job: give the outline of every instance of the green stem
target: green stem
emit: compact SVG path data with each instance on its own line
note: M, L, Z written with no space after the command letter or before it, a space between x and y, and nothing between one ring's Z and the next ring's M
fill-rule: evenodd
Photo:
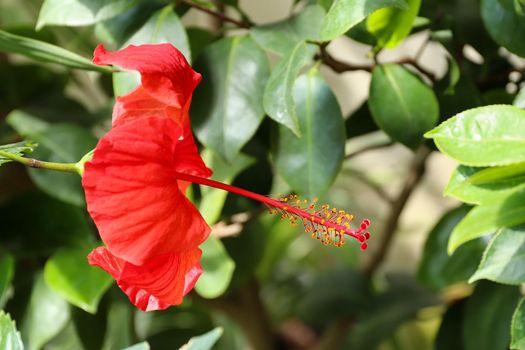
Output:
M25 165L29 167L45 169L58 171L65 172L75 173L80 174L80 170L75 163L59 163L42 161L30 158L26 158L12 153L0 150L0 157L4 157Z

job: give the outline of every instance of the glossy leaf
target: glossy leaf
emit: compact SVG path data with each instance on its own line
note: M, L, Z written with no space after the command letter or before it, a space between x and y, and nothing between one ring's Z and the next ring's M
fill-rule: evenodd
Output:
M370 89L369 108L378 126L392 138L411 148L417 147L422 141L422 135L436 125L439 115L439 108L437 100L432 90L424 83L401 65L395 64L377 65L373 71Z
M28 141L22 141L20 142L4 145L0 145L0 151L7 152L15 155L22 156L26 153L31 153L38 144ZM13 161L11 159L0 155L0 165Z
M450 257L446 252L447 243L452 231L457 224L469 211L469 207L463 206L452 210L445 214L439 221L430 233L425 244L423 255L418 271L418 277L427 286L437 289L443 288L458 282L466 281L476 270L486 245L485 241L480 238L467 243L459 248Z
M471 167L461 165L456 168L451 177L444 192L445 195L453 197L467 203L478 204L489 204L494 201L525 189L524 176L520 176L516 174L516 176L503 177L503 172L507 172L511 168L513 168L519 164L496 168L487 168L487 169ZM493 177L492 181L486 181L482 179L487 178ZM500 178L494 178L498 174L496 173L500 173Z
M237 175L255 162L254 158L247 156L243 154L239 154L230 162L225 161L207 148L201 154L201 156L207 166L213 169L212 179L230 185ZM215 224L219 219L223 206L229 192L205 186L200 186L202 197L199 207L199 211L205 220L210 225Z
M0 310L0 348L8 350L23 350L24 348L20 335L16 328L15 322L11 319L10 315L5 313L4 311Z
M481 0L481 13L484 24L491 37L500 45L506 48L510 51L520 56L525 57L525 22L522 15L519 14L514 6L514 0Z
M449 119L424 135L433 139L440 151L457 160L464 165L479 166L487 166L506 165L519 162L525 162L525 111L511 105L493 105L467 110Z
M191 338L187 344L180 348L182 350L211 350L223 333L223 328L218 327L202 335Z
M469 178L469 182L475 185L481 185L488 184L501 181L506 181L514 179L523 180L525 176L525 163L518 163L507 166L497 167L493 167L481 170Z
M408 9L401 9L392 7L382 8L371 14L367 19L367 30L374 35L377 41L376 48L392 48L398 45L410 33L421 4L421 0L407 0Z
M96 313L98 304L103 295L111 285L113 281L111 277L103 271L87 264L87 255L91 252L92 247L86 248L65 248L58 251L50 257L46 263L44 270L44 275L47 285L55 292L74 305L90 313Z
M320 26L325 14L324 10L319 4L306 7L299 13L284 20L274 23L252 28L249 32L253 38L260 46L281 56L285 54L293 47L306 40L319 40L319 34Z
M81 0L45 0L42 5L36 26L37 30L50 25L73 26L84 26L108 19L126 11L138 2L137 0L115 0L111 1L97 0L92 0L88 2Z
M134 33L122 46L146 44L171 43L181 51L189 62L191 62L191 54L185 29L176 13L171 5L169 5L159 10L144 23L141 28ZM115 96L119 96L124 95L130 92L140 84L140 75L136 72L118 72L113 74L113 83Z
M31 296L21 327L21 333L25 344L29 350L35 349L39 349L59 333L66 325L70 318L70 312L68 303L66 301L49 289L44 280L43 275L39 274L34 285Z
M485 282L477 285L473 295L467 300L463 325L463 339L466 350L488 350L507 349L509 345L510 339L509 331L511 323L512 314L518 302L520 294L518 287L507 286Z
M476 272L470 279L471 283L477 280L485 279L504 284L518 285L525 282L525 272L523 268L523 263L525 260L525 226L518 226L518 227L502 229L491 241L486 250Z
M133 312L131 304L127 301L116 301L111 304L108 311L108 315L107 328L103 345L102 350L122 349L134 345L133 324Z
M150 346L148 342L142 342L125 348L122 350L150 350Z
M96 71L100 72L109 73L113 70L106 67L101 67L94 64L88 59L60 47L41 41L13 34L0 30L0 52L21 54L38 62L47 62L61 65L72 68Z
M263 101L264 109L269 116L277 122L287 127L296 135L300 137L301 133L295 108L295 103L293 97L293 88L296 78L300 71L311 59L313 55L311 48L306 43L302 42L293 47L281 60L273 70L268 81L264 92Z
M332 182L340 170L344 156L345 137L343 117L337 101L330 88L321 77L317 68L313 68L306 74L297 79L293 91L296 111L300 128L302 132L302 137L298 138L287 128L281 125L279 127L278 144L275 153L275 162L279 173L294 190L311 198L322 194Z
M0 257L0 309L4 309L3 308L7 300L11 286L11 283L14 275L15 269L15 262L14 257L10 254L2 251Z
M351 28L360 22L373 12L381 8L388 7L395 7L401 9L407 9L407 3L403 0L334 0L323 21L321 28L321 41L328 41L344 34Z
M84 129L72 124L54 124L41 133L27 135L38 142L39 146L31 155L36 159L54 162L76 163L87 153L95 147L97 139ZM27 169L31 178L40 189L48 194L65 202L79 206L83 206L85 201L84 194L80 181L80 177L76 174L58 173L53 171L38 169Z
M443 316L434 344L434 350L465 350L462 341L458 341L458 339L462 339L462 327L465 301L469 299L462 299L450 305Z
M227 289L231 281L235 267L235 263L228 254L220 240L212 235L200 246L203 252L201 260L201 264L203 268L203 273L195 285L195 289L203 298L216 298L222 295Z
M522 299L518 305L514 313L512 318L511 329L511 342L510 349L516 349L521 350L525 349L525 299Z
M249 36L237 36L222 39L208 47L201 55L196 65L196 70L200 71L204 77L202 84L197 90L195 94L191 112L197 137L202 143L230 161L234 159L244 144L250 140L259 126L264 116L262 101L265 85L269 75L269 67L266 55Z
M480 205L472 209L462 221L455 228L449 240L448 249L449 255L462 244L476 238L493 233L503 227L511 227L519 224L525 221L525 192L521 191L487 204Z

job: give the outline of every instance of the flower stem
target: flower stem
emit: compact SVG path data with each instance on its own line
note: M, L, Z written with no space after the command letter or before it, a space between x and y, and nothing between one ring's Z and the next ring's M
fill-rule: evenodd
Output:
M65 172L75 173L79 174L79 170L75 163L62 163L50 162L42 161L30 158L26 158L12 153L0 150L0 156L25 165L29 167L45 169L58 171Z

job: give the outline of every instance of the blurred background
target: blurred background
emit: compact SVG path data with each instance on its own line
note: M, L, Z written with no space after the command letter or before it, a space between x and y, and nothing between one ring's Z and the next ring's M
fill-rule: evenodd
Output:
M193 337L207 333L210 345L198 349L464 349L461 337L462 318L480 317L464 313L463 306L474 288L466 282L477 266L488 241L484 237L465 245L450 257L446 252L447 240L455 224L467 213L468 207L442 193L457 163L441 154L419 134L415 145L397 141L382 130L370 110L372 69L378 64L394 63L438 97L440 122L467 108L492 103L511 103L521 86L523 61L494 43L482 23L478 0L407 2L417 9L406 34L394 47L380 47L363 20L346 34L324 44L314 38L332 1L282 0L166 1L0 0L0 31L49 43L89 59L98 42L112 51L131 44L170 42L180 48L204 79L194 94L191 113L192 123L205 160L217 179L263 194L276 195L293 192L347 211L358 219L371 219L369 248L362 252L353 240L340 248L321 245L298 227L267 213L259 203L193 185L192 198L214 230L202 249L204 273L196 288L180 306L149 314L136 310L108 277L86 263L85 255L101 242L86 209L79 177L10 164L0 166L0 308L11 315L27 349L123 349L137 343L137 349L177 349ZM31 158L76 163L109 130L114 99L136 86L137 76L131 73L106 73L87 66L80 69L59 62L57 51L43 59L19 48L5 36L0 44L0 144L29 140L39 143ZM298 72L290 77L298 118L302 116L306 98L318 102L311 139L300 139L272 118L272 110L263 100L274 91L266 83L290 55L286 50L302 40L310 52L302 62L289 63ZM244 134L240 143L223 148L210 132L217 120L225 121L225 132ZM309 73L319 96L300 95ZM313 174L290 165L294 158L313 168ZM228 111L228 101L238 97L250 100ZM252 115L247 127L236 127L244 115ZM242 68L256 63L256 73ZM345 130L345 135L330 134L330 130ZM304 151L313 146L318 157ZM461 68L461 78L450 78ZM228 63L238 68L227 72ZM456 89L450 94L451 79Z

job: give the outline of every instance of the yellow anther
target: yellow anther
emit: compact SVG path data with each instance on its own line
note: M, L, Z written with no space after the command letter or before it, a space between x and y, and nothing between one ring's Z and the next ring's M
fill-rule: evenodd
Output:
M324 225L325 223L325 219L322 219L321 221L321 225Z

